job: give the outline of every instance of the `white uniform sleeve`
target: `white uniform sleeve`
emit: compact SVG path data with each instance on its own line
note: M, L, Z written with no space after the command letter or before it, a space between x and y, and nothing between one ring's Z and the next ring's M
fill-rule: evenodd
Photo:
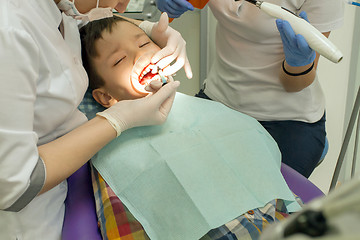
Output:
M8 211L18 211L25 207L40 191L45 181L45 166L38 153L37 146L38 136L33 130L33 126L35 113L36 91L36 85L40 70L39 61L39 49L31 37L27 32L4 26L0 30L0 140L0 209Z
M340 27L343 23L344 11L344 2L339 0L306 0L301 7L300 11L298 13L305 11L311 24L315 27L321 32L328 32L335 29Z

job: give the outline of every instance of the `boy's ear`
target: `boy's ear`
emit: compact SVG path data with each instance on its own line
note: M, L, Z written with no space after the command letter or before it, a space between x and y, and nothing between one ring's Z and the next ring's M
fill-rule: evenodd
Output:
M100 104L106 108L108 108L112 106L113 105L118 102L116 99L109 94L102 88L97 88L92 91L92 95L95 100Z

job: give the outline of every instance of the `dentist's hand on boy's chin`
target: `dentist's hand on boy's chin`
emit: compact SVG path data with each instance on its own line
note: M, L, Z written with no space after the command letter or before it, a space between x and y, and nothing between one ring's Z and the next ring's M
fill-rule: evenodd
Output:
M174 99L177 87L180 85L180 81L175 81L168 84L161 88L157 92L146 97L133 100L123 100L118 102L109 108L101 112L97 113L97 115L106 118L109 122L114 128L118 137L120 133L130 128L141 126L156 125L164 123L167 118L172 106Z
M150 82L145 88L146 91L153 93L157 92L160 88L164 86L164 83L160 80L154 80ZM174 80L170 75L167 79L167 83L169 82L173 82Z
M146 91L154 93L158 91L162 86L162 82L159 80L155 80L151 82L145 87L145 89Z
M171 75L175 73L183 67L184 67L185 72L188 79L192 79L192 72L191 68L186 52L186 43L179 32L168 26L168 15L164 12L161 16L159 22L154 25L151 31L151 37L154 42L159 45L162 49L153 56L151 60L152 63L157 65L162 69L164 69L164 75L167 76ZM173 65L169 65L175 60L177 61Z

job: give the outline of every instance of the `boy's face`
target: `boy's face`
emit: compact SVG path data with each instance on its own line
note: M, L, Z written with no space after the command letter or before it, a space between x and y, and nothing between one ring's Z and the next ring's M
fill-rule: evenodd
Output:
M138 27L128 22L119 21L112 27L112 32L104 31L101 38L95 41L95 46L98 56L93 59L94 65L99 76L104 80L105 84L101 89L118 101L129 99L134 99L146 96L148 94L136 90L131 83L131 76L134 65L137 62L137 67L141 69L140 72L147 68L144 72L148 70L151 57L154 53L160 50L158 46L152 42L148 36ZM140 61L137 60L141 57Z

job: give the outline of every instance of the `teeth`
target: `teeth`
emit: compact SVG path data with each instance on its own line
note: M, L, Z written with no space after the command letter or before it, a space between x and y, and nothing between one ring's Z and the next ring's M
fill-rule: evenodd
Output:
M142 72L140 75L140 79L142 79L149 71L150 73L150 66L147 66Z
M156 65L148 65L142 72L139 77L140 80L148 73L153 70L153 69L157 67Z

